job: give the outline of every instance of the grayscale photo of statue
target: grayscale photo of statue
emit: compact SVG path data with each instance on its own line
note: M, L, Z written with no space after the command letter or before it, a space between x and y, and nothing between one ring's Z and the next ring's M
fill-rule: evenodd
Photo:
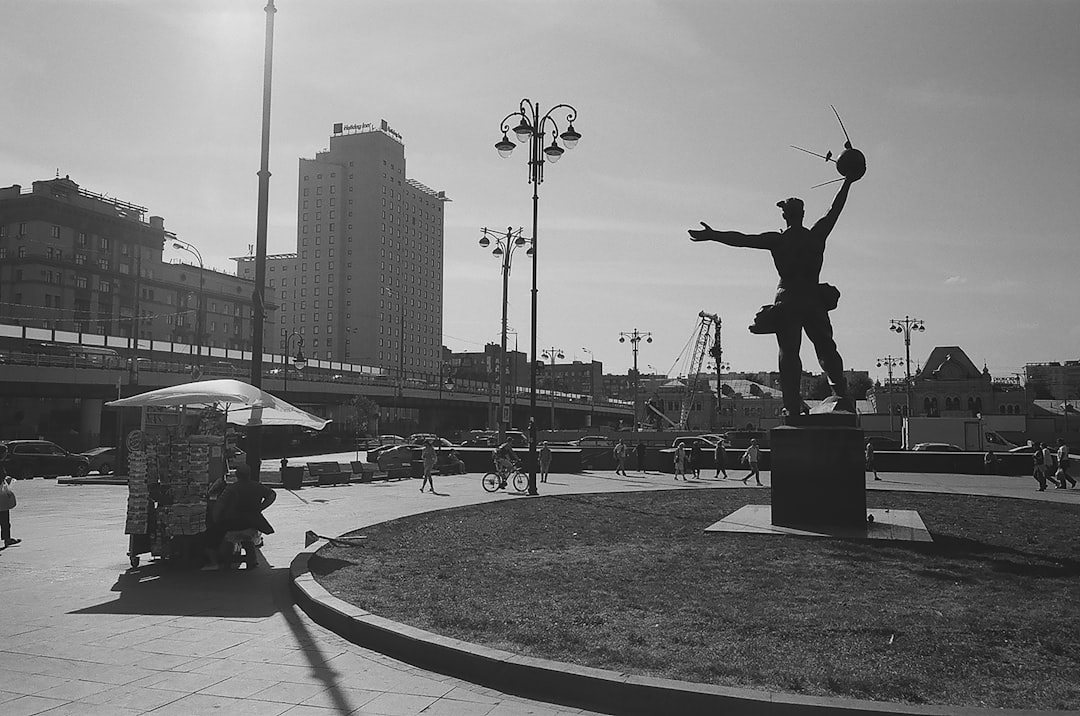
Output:
M837 306L840 293L836 288L819 280L827 239L835 226L847 200L851 184L866 173L865 157L847 141L845 151L835 160L843 182L828 212L809 228L804 226L804 202L798 198L788 198L777 203L786 224L785 230L754 234L714 229L704 222L701 229L688 231L694 242L715 241L729 246L765 249L771 253L779 280L773 304L761 307L749 330L758 334L776 333L779 350L779 369L784 411L787 416L797 416L804 410L800 390L802 366L800 351L803 331L814 346L821 367L829 380L833 395L823 407L823 412L856 412L848 395L842 360L833 336L833 329L828 313ZM832 161L831 151L824 159Z

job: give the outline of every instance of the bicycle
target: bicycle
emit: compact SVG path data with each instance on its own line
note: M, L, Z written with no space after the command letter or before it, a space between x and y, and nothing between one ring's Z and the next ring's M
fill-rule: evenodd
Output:
M528 486L528 478L519 468L515 466L504 476L498 471L487 472L482 479L482 484L485 491L490 492L495 492L506 484L511 484L518 492L523 493L527 492Z

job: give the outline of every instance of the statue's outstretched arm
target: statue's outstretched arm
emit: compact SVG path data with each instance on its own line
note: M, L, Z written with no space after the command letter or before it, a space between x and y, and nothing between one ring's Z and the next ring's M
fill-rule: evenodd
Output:
M715 241L730 246L768 249L772 248L773 244L781 235L777 232L769 232L758 234L747 234L735 231L719 231L712 229L706 222L701 222L703 228L689 231L690 239L695 242L704 241Z

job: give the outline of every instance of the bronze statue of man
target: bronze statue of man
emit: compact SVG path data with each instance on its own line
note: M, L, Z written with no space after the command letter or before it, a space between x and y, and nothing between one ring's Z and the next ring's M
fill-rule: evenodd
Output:
M846 202L853 179L845 178L828 212L810 228L803 227L804 205L802 199L790 198L778 203L788 227L783 231L749 235L735 231L717 231L702 221L703 229L689 231L692 241L715 241L731 246L767 249L771 254L780 279L773 305L762 308L750 331L757 333L776 332L779 350L779 369L784 408L787 415L796 416L802 412L800 389L802 369L800 350L803 330L814 345L819 362L838 401L834 408L855 411L848 398L842 359L837 349L828 312L835 308L839 293L833 286L818 283L826 242Z

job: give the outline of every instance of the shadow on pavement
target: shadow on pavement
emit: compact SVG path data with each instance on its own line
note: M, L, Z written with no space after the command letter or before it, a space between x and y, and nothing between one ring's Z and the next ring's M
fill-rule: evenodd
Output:
M283 588L288 595L289 568L218 571L184 570L159 562L121 573L110 591L119 593L115 600L77 610L76 614L127 614L255 618L272 616L281 610L275 599L275 591Z

